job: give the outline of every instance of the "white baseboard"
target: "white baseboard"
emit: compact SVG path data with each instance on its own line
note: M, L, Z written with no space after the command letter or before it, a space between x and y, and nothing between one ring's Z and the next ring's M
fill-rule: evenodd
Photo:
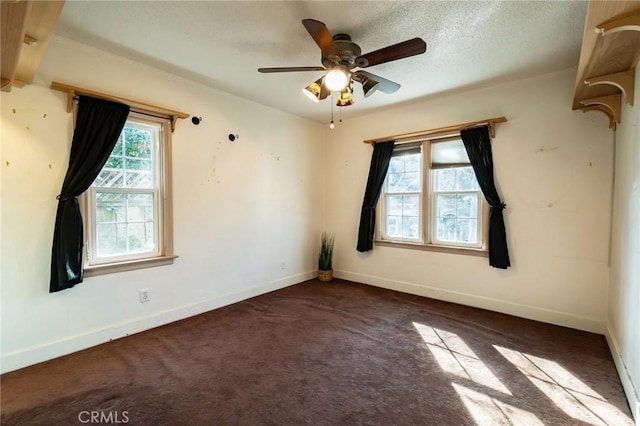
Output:
M407 282L392 280L380 277L340 270L334 270L334 276L342 279L407 293L484 309L543 322L601 334L605 334L605 327L603 322L592 318L570 314L558 311L491 298L436 288Z
M4 373L12 371L95 346L113 340L160 326L196 315L266 293L300 283L313 278L317 275L317 271L310 271L289 276L263 284L247 288L240 291L221 295L205 300L173 308L144 317L139 317L55 341L9 353L3 354L0 363L1 372Z
M608 322L607 322L605 335L608 344L626 396L635 421L636 425L640 425L640 398L638 393L638 389L634 384L621 351L616 337Z

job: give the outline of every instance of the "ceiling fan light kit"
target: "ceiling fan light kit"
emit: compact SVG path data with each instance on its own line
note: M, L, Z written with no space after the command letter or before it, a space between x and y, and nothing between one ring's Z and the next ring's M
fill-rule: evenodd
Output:
M421 54L426 51L426 44L421 38L415 38L362 55L360 47L346 34L337 34L332 36L324 23L313 19L305 19L301 22L321 50L322 54L321 60L323 67L294 67L258 68L259 73L268 73L314 71L327 71L323 77L306 87L303 91L314 103L324 99L332 92L340 92L337 105L341 107L354 104L352 93L352 80L362 84L365 99L378 90L387 94L393 93L400 89L400 84L362 70L351 71L356 68L365 68Z
M365 99L366 98L368 97L372 94L379 88L380 84L379 82L369 78L363 75L360 80L361 85L362 84Z
M321 93L322 79L319 79L315 82L310 84L310 85L303 89L303 93L313 101L315 102L319 102Z
M339 107L343 107L353 105L354 101L352 94L352 89L350 86L346 86L340 93L336 104Z

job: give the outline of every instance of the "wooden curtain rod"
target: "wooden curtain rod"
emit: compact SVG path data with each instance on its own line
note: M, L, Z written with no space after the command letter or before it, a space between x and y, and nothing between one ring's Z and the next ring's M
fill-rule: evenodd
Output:
M86 89L54 81L50 85L51 89L63 92L67 94L67 113L72 111L74 96L84 95L107 100L119 102L129 105L131 108L157 116L171 119L171 125L172 133L175 129L175 124L178 119L184 119L189 117L189 114L142 102L122 97Z
M490 129L491 137L495 138L495 123L502 123L508 120L504 117L497 117L495 118L487 119L471 122L448 126L432 129L415 132L401 134L366 140L362 142L373 145L377 142L392 140L398 142L422 139L443 137L448 136L452 136L467 128L482 125L488 125Z

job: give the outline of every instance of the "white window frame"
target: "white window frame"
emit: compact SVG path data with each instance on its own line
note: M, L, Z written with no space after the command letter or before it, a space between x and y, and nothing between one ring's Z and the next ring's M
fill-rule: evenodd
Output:
M431 144L441 141L445 138L420 140L422 147L421 151L422 155L422 183L420 213L420 220L421 236L419 240L411 240L389 237L386 230L386 199L388 194L384 191L386 187L386 180L377 207L376 233L374 241L377 245L404 248L487 257L488 224L489 206L480 190L476 191L455 191L450 193L478 192L478 243L467 243L444 241L438 241L435 235L436 226L435 201L436 192L433 187L433 170L431 166Z
M428 241L435 245L448 246L459 248L466 248L481 249L483 246L483 226L484 228L483 208L482 208L484 197L481 190L439 191L435 190L435 178L434 176L436 169L430 169L432 179L432 183L429 189L431 202L429 214L430 218L430 229ZM468 242L441 240L437 238L437 204L436 199L439 194L446 195L473 194L477 194L477 205L476 210L477 212L476 243ZM439 169L453 169L458 167L447 167ZM466 167L472 167L470 165Z
M390 192L386 190L388 186L388 177L386 177L383 186L380 205L383 213L383 217L387 217L388 213L389 203L388 199L393 196L402 196L406 195L411 196L418 196L418 204L419 208L418 219L418 238L390 236L387 227L387 221L384 219L384 224L380 227L382 234L382 239L389 240L416 243L422 242L423 238L422 239L424 225L423 224L423 200L424 182L421 178L421 187L420 191L402 192ZM423 162L425 157L421 157L420 169L421 177L422 177L424 167Z
M154 166L154 181L153 188L119 188L97 187L91 186L79 199L84 220L85 238L85 257L84 276L91 276L171 264L175 258L173 250L172 203L171 167L171 119L133 111L129 115L125 127L147 128L151 127L158 128L157 137L153 144L152 153L156 159ZM109 192L129 194L145 193L154 195L154 234L156 241L155 250L118 256L99 256L97 250L96 225L96 192Z

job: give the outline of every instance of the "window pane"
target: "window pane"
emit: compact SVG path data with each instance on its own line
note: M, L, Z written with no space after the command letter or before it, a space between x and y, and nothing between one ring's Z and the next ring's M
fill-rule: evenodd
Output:
M479 190L479 186L472 167L464 167L460 168L454 169L456 173L456 190Z
M98 176L94 182L92 186L107 187L122 187L124 183L124 173L120 171L103 169Z
M128 253L133 253L150 251L154 251L154 244L153 227L150 233L149 230L145 223L129 223L127 227L128 235Z
M392 157L390 161L388 172L389 173L400 173L404 172L404 161L403 157Z
M418 217L420 209L419 202L420 204L420 199L418 195L403 195L402 198L402 216L411 216Z
M457 241L461 242L470 243L477 243L477 220L473 219L458 219L456 225Z
M455 169L448 168L450 169L442 169L434 170L435 180L435 191L452 191L455 189L456 173Z
M452 195L438 194L436 200L436 238L443 241L455 241L456 237L455 231L456 223L456 195Z
M403 174L388 174L387 181L388 186L387 189L388 192L415 192L420 191L421 187L421 176L420 172L406 172Z
M441 218L439 217L436 222L436 231L437 239L443 241L456 241L456 219L453 217L449 217Z
M407 171L420 172L421 168L421 154L413 154L409 155L406 155L400 158L404 158L405 164L404 162L405 171Z
M129 170L151 170L151 165L152 167L151 161L147 159L131 159L127 158L126 161L126 168Z
M96 191L96 227L97 253L98 257L125 255L134 253L155 251L155 212L154 205L155 195L151 193L117 193L104 191L102 192Z
M405 238L418 239L419 235L419 230L418 217L409 217L405 216L402 220L402 237Z
M393 237L402 237L402 216L393 216L389 215L387 218L387 224L386 229L388 236Z
M112 154L107 161L107 162L104 167L105 168L119 169L123 168L123 157L119 156L116 156Z
M478 244L478 193L472 194L456 194L458 195L442 194L438 195L436 200L437 204L436 208L437 214L435 223L436 229L435 236L437 240L455 243Z
M126 225L122 224L97 224L97 252L98 256L112 256L126 253Z
M128 222L149 222L154 220L154 194L130 194L128 198L127 215L128 213Z
M150 131L125 126L124 133L126 142L125 151L125 155L129 157L151 158L151 147L152 135Z
M131 188L153 188L153 175L149 172L134 172L126 171L126 187Z
M96 219L97 223L108 223L125 222L125 194L120 193L102 192L96 192Z
M402 192L402 188L403 182L402 183L403 174L401 173L388 173L387 178L387 191L390 192Z
M112 152L112 155L117 156L121 156L124 154L123 149L123 139L124 141L123 133L121 133Z
M439 218L445 218L450 217L455 218L456 214L456 195L452 195L438 194L436 200L436 216Z
M457 199L456 208L457 206L456 216L459 218L477 218L478 200L478 196L477 192L472 194L461 194L457 195Z
M413 192L420 191L421 187L421 181L420 172L405 172L403 180L403 192Z
M388 195L387 198L387 215L402 216L402 195Z

